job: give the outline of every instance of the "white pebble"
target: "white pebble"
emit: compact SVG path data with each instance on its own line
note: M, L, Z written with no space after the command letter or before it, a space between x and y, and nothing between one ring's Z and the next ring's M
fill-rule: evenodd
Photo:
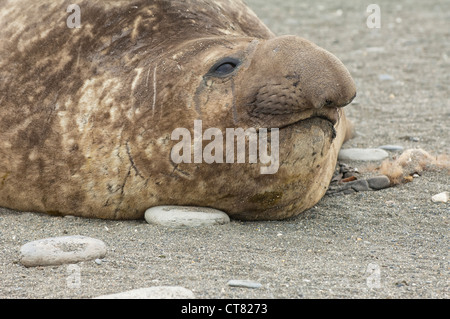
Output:
M203 207L179 206L156 206L146 210L145 215L145 220L150 224L162 225L170 227L194 227L205 226L230 223L230 219L228 215L219 210Z
M235 287L248 288L257 289L261 287L262 285L258 282L247 280L229 280L227 284L228 286Z
M23 245L20 250L21 255L20 260L21 264L27 267L40 266L56 265L77 263L77 262L99 258L103 258L106 254L106 246L104 242L100 240L83 236L63 236L43 239L30 242Z
M389 145L383 145L378 147L378 148L388 151L403 151L404 148L402 146L398 145L393 145L387 144Z
M378 148L369 148L365 149L355 148L350 148L348 149L341 149L338 156L338 160L344 160L367 161L376 161L384 159L390 155L385 151Z
M432 201L435 202L441 202L446 203L449 199L449 192L447 191L443 192L442 192L433 196L432 197Z

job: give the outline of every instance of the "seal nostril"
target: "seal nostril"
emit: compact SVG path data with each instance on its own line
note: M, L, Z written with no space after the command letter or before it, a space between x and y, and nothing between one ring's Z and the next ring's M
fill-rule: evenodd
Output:
M327 99L326 101L325 99L325 106L329 106L333 104L333 101Z

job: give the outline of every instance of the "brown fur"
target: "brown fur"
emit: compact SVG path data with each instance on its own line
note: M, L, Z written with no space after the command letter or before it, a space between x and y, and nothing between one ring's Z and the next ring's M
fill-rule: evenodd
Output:
M232 217L247 219L278 219L293 216L314 205L324 194L333 173L338 151L349 129L342 107L349 103L355 95L355 86L347 70L336 57L306 40L294 36L275 37L241 1L129 1L81 2L81 29L69 29L66 25L68 1L4 1L0 2L0 205L18 210L102 218L126 219L141 218L148 207L166 204L208 206L224 210ZM170 141L170 133L177 127L192 129L194 119L202 119L204 127L231 128L235 127L280 128L280 167L275 175L260 175L259 164L174 164L170 159L170 151L177 141ZM242 60L236 73L224 78L208 77L207 73L219 59L229 56ZM325 118L336 119L340 115L335 128Z
M417 174L421 175L423 171L438 169L443 169L450 173L450 158L446 155L432 156L427 152L420 148L418 149L409 149L405 151L399 156L393 160L388 159L382 162L379 171L390 179L391 185L395 185L412 181L412 175Z

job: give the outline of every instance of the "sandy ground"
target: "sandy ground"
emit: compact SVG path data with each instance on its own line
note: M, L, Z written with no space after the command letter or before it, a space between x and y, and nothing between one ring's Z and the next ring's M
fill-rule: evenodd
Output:
M439 192L450 191L449 174L442 170L425 173L410 183L375 192L365 192L343 196L325 196L315 207L293 219L273 222L245 222L233 221L227 225L193 229L167 229L150 225L143 221L111 221L64 217L53 217L31 213L18 213L0 208L0 298L87 298L145 287L164 285L178 285L192 290L198 298L449 298L449 203L432 203L431 196ZM377 1L381 9L381 29L369 29L366 24L366 4L359 1L283 1L247 0L248 4L276 34L295 34L309 39L337 55L352 73L358 88L358 97L346 108L348 116L356 122L357 136L343 147L375 147L385 144L396 144L408 148L421 147L434 154L450 154L450 112L449 97L450 75L450 1ZM19 249L25 242L48 237L78 234L102 239L108 245L108 254L100 265L92 261L79 263L80 285L74 288L67 284L71 274L67 266L25 268L18 263ZM232 288L225 284L231 279L247 279L261 282L261 289ZM366 163L347 163L364 171Z

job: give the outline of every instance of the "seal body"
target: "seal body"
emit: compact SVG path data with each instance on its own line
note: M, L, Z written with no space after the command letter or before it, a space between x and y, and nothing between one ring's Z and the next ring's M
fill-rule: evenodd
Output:
M261 219L280 219L296 215L315 204L324 195L333 173L338 151L346 136L348 123L342 108L355 97L355 86L349 73L336 57L306 40L295 36L276 37L242 1L115 1L99 2L83 1L78 3L81 15L79 28L68 28L68 1L3 1L0 10L0 206L22 211L35 211L53 214L118 219L142 218L146 208L159 205L191 205L217 208L236 218L252 220ZM261 174L262 163L174 162L171 153L178 142L171 135L176 128L185 128L193 133L195 120L201 121L203 129L215 128L225 132L226 128L278 129L279 160L276 173ZM273 139L267 141L274 151Z

